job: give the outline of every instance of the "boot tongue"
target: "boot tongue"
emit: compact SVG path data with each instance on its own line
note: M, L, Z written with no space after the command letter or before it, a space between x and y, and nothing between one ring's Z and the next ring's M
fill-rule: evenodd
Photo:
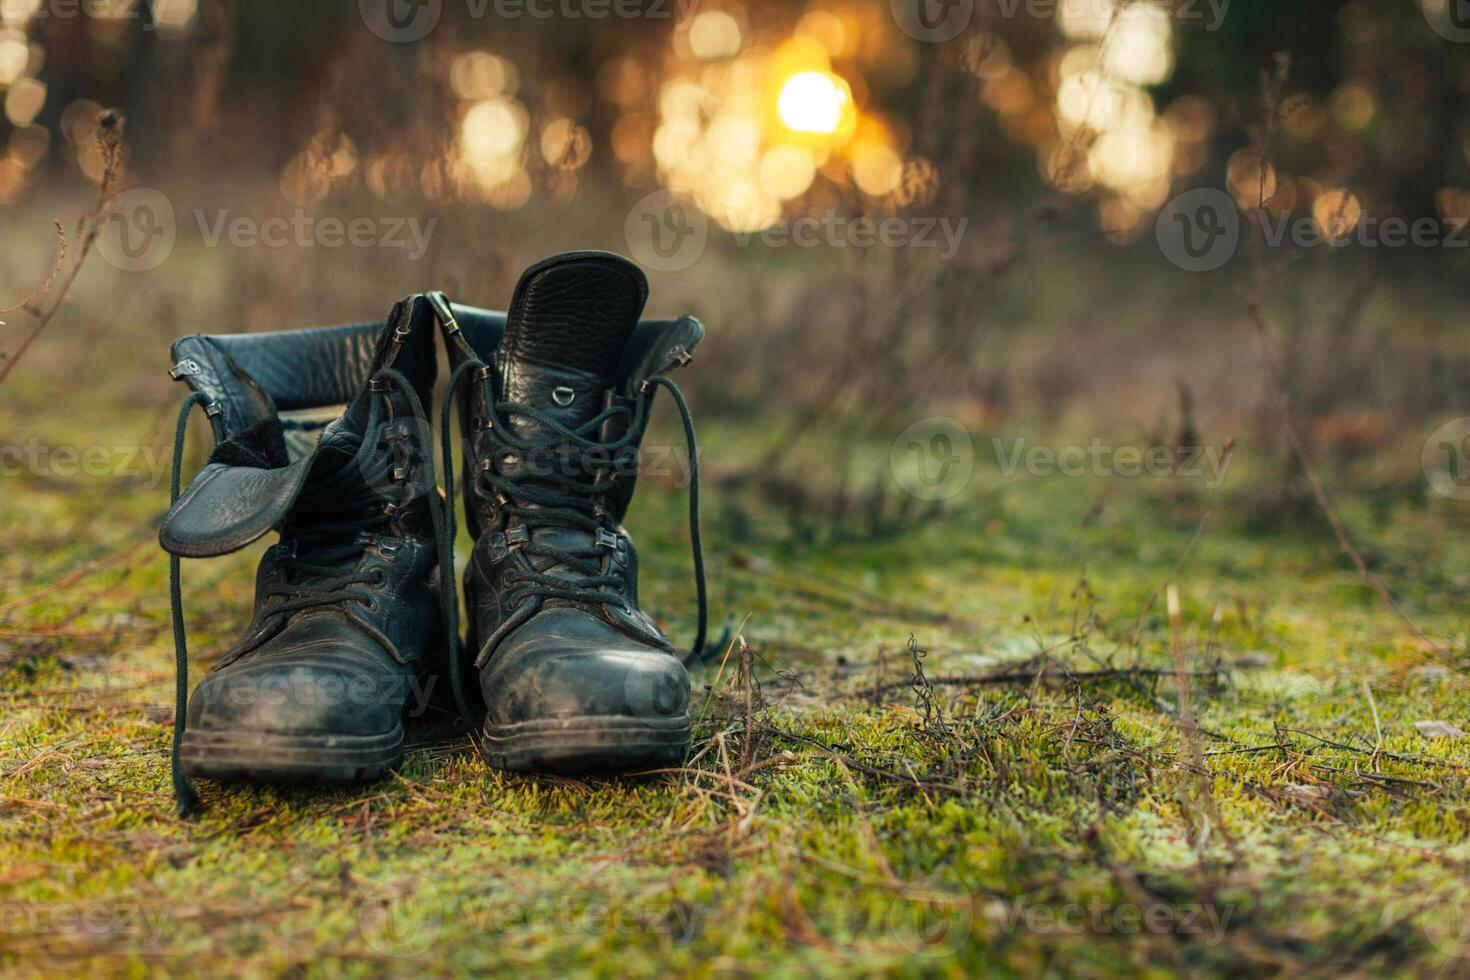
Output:
M614 385L622 356L647 298L647 280L634 263L610 253L573 252L546 259L524 272L515 290L496 359L502 400L528 405L574 430L601 412L606 390ZM538 436L545 427L528 417L514 413L506 420L521 437Z

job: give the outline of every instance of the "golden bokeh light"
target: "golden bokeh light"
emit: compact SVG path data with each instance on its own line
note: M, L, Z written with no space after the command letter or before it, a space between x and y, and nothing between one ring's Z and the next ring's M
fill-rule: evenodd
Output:
M1312 205L1313 218L1323 239L1331 243L1344 242L1361 220L1363 209L1357 195L1343 188L1330 188L1318 195Z
M1263 207L1273 198L1277 190L1277 177L1274 167L1268 163L1263 167L1255 153L1246 147L1234 152L1228 162L1226 173L1227 187L1232 197L1240 208L1248 210Z
M782 85L777 101L777 111L783 124L794 132L822 134L834 133L840 128L852 102L851 93L846 83L840 77L819 71L804 71L791 76Z
M882 143L863 143L855 149L852 159L852 177L859 189L870 196L881 197L892 193L898 186L903 174L903 161L892 148Z
M568 118L560 117L546 124L542 130L540 144L543 158L549 166L562 170L574 170L584 165L591 156L592 144L590 135L586 128Z
M44 105L47 93L47 86L42 82L33 78L22 78L14 83L6 94L4 107L6 117L13 126L20 128L30 125Z
M1280 105L1279 112L1282 126L1292 137L1305 140L1315 138L1318 134L1326 121L1326 111L1318 100L1306 93L1296 93L1285 98Z
M1377 110L1377 100L1370 90L1358 83L1349 83L1340 87L1332 94L1330 102L1333 116L1342 127L1349 130L1359 130L1367 126L1372 120Z
M452 89L459 98L474 101L488 100L504 94L514 94L518 84L518 74L513 64L504 59L485 51L469 51L456 56L450 64L449 80Z
M461 122L461 136L463 148L470 159L507 156L516 152L525 138L527 122L525 110L517 103L505 98L494 98L472 103Z
M7 158L14 161L27 171L43 161L49 152L50 134L46 128L38 125L33 125L28 127L14 130L9 139L7 149Z
M806 192L816 176L816 162L810 152L802 147L786 144L779 144L766 151L759 164L759 182L764 192L779 200L787 200L798 197Z
M742 44L742 34L738 21L730 13L720 10L708 10L699 12L690 22L687 32L687 41L691 54L697 58L708 60L732 57L740 52Z
M1102 38L1107 31L1117 11L1113 0L1086 0L1079 2L1074 1L1058 3L1056 7L1056 21L1063 34L1071 38Z
M1111 75L1124 81L1139 85L1155 85L1167 79L1173 70L1172 27L1169 11L1149 3L1133 3L1117 14L1105 38L1103 50L1103 65Z
M10 2L0 3L0 17L6 25L14 27L24 27L39 10L44 0L10 0Z
M11 85L25 74L29 65L32 50L21 32L7 32L0 36L0 85Z

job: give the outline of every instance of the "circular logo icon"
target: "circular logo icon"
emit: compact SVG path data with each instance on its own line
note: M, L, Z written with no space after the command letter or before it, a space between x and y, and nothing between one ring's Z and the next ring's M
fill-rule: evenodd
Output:
M1420 0L1421 9L1431 29L1443 38L1456 43L1470 43L1470 0Z
M1182 194L1170 201L1160 213L1156 223L1156 240L1163 255L1178 268L1193 272L1212 271L1221 267L1233 256L1239 244L1240 224L1238 212L1232 199L1223 191L1215 188L1199 188Z
M162 264L171 254L177 239L177 228L174 208L170 200L161 192L151 188L139 187L120 193L102 214L96 238L96 249L106 262L123 271L138 272L150 270Z
M703 254L708 238L708 219L694 204L665 189L644 196L631 210L625 222L625 240L634 257L644 266L661 272L673 272L687 269Z
M1434 431L1424 445L1422 452L1423 469L1432 490L1443 497L1458 500L1470 500L1470 415L1449 421Z
M420 40L429 34L438 23L442 10L442 0L359 0L359 12L366 26L376 35L384 40L395 43L409 43Z
M421 955L433 945L443 924L444 904L442 895L430 880L421 876L389 882L374 883L364 891L358 911L358 930L367 945L381 955L409 958Z
M1457 960L1464 958L1470 950L1470 906L1462 899L1448 898L1441 902L1436 902L1422 909L1417 916L1423 933L1435 949L1450 959Z
M904 491L917 498L930 501L948 499L963 490L971 478L974 460L974 446L968 430L958 420L948 417L930 417L912 424L902 432L890 447L889 460L890 471L894 479Z
M974 919L973 901L968 894L950 893L924 882L912 882L891 898L887 906L885 928L909 954L922 958L951 956L960 951L971 935Z
M974 0L890 0L891 14L896 23L905 34L918 41L928 43L941 43L957 37L970 23L974 9Z
M682 671L675 672L651 669L630 669L625 672L624 686L625 708L630 716L645 720L667 720L672 724L680 722L687 723L689 704L689 688Z

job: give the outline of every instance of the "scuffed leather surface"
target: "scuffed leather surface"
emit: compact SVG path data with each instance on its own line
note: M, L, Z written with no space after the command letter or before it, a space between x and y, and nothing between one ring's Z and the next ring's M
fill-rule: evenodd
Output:
M219 410L214 417L216 440L223 443L275 417L280 410L297 411L346 404L345 414L365 415L366 386L376 364L387 356L394 328L405 324L409 330L392 364L411 381L427 406L438 365L433 311L421 295L398 302L386 320L362 324L256 334L202 335L180 338L170 349L176 364L188 358L196 369L180 378L194 390L205 393ZM199 472L163 520L159 541L168 552L190 558L213 557L240 549L276 527L289 511L318 453L314 451L278 470L211 463Z
M427 500L421 493L389 513L383 480L394 464L370 419L405 419L412 409L404 392L369 392L366 382L377 367L390 366L404 374L423 399L431 393L436 366L433 313L424 297L409 297L384 322L318 330L227 337L185 338L223 369L184 379L197 388L255 409L263 402L271 413L346 404L307 456L274 469L211 463L201 471L166 518L160 537L166 549L193 558L233 551L277 527L284 541L264 554L257 571L255 613L240 639L189 698L188 728L197 732L355 736L380 735L398 726L415 676L441 667L432 656L444 650L437 600L438 553L432 538ZM349 574L354 580L346 592L334 585L323 602L291 611L281 600L325 585L311 564L330 553L328 580ZM354 542L353 523L370 522L374 534ZM243 411L234 411L218 427L229 438ZM345 556L335 536L346 535Z
M194 691L188 702L187 723L188 730L293 734L370 735L388 732L400 722L409 693L412 675L401 668L375 638L345 622L340 615L324 609L292 620L264 650L226 670L217 670L206 676Z
M479 678L491 721L503 725L529 721L596 716L667 718L682 716L687 712L690 686L687 672L677 658L664 651L639 644L581 609L560 607L543 610L529 623L506 638Z
M346 602L331 611L332 615L350 622L379 644L394 661L408 666L423 662L431 647L431 639L439 634L437 600L433 586L438 560L431 541L412 538L383 539L396 553L391 554L379 546L365 549L353 571L366 574L379 573L382 583L371 587L376 600L374 609L359 601ZM321 615L319 610L287 615L276 611L266 597L272 588L283 584L290 565L274 547L264 555L257 569L255 615L232 649L215 664L218 671L269 643L275 648L293 620Z
M166 515L160 533L160 542L167 551L180 557L200 558L224 555L246 546L275 528L284 518L300 492L315 458L314 454L277 469L261 469L212 463L204 467Z
M703 337L703 328L694 317L638 321L648 288L640 271L623 259L603 254L576 253L539 262L522 276L506 317L503 339L492 329L464 328L464 337L477 358L497 369L461 401L461 422L470 444L465 484L468 522L477 542L465 575L471 648L477 650L481 690L491 722L502 725L590 716L672 718L688 711L689 675L656 623L637 606L638 553L620 523L632 485L631 478L605 499L618 547L604 551L602 572L621 575L623 603L585 603L563 598L528 598L535 605L529 619L489 648L488 639L519 609L508 602L514 588L504 582L510 568L556 574L554 558L529 558L523 550L492 553L485 536L521 522L475 492L474 466L484 462L503 475L522 465L491 430L474 431L475 414L486 401L526 403L574 430L620 398L627 406L653 395L640 389L645 379L675 367L674 348L692 351ZM538 526L533 532L535 543L578 549L595 540L588 530ZM537 423L512 412L506 422L528 437ZM561 386L574 393L571 405L557 405L552 394ZM452 364L466 356L451 346ZM620 436L604 430L603 441Z

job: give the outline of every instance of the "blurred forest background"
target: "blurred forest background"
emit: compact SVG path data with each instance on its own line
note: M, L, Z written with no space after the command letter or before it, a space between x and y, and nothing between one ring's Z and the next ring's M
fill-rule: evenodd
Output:
M1470 53L1444 0L1261 3L992 0L774 3L715 0L576 4L398 0L304 4L177 0L5 0L0 38L6 280L19 299L53 262L47 220L104 178L95 132L101 107L120 107L127 119L124 169L114 188L151 187L169 200L178 236L158 273L96 269L83 278L118 293L102 333L129 332L127 369L154 374L169 337L192 329L257 330L378 316L397 295L435 285L477 305L503 305L519 268L559 248L625 248L639 200L661 188L711 220L704 252L690 267L654 275L654 311L694 311L713 328L699 395L704 412L782 414L764 461L781 490L797 450L895 435L916 418L947 414L977 431L1082 419L1095 429L1170 437L1183 432L1280 452L1274 413L1260 414L1267 376L1241 297L1253 290L1271 310L1269 357L1277 359L1303 434L1338 467L1417 435L1467 401L1470 359L1459 315L1470 296L1464 223L1470 212ZM1242 252L1212 274L1182 271L1160 254L1156 221L1172 197L1193 187L1226 188L1247 215L1246 237L1258 243L1281 217L1331 229L1342 247L1275 244L1254 264ZM261 223L275 216L410 221L430 230L423 247L317 247L309 232L281 248L215 237L223 216ZM962 231L952 247L803 247L738 236L802 218L896 217ZM1434 220L1451 247L1375 247L1351 236L1391 217ZM1261 514L1302 518L1311 507L1284 451L1279 478L1262 487ZM1423 482L1409 466L1349 473L1403 491Z
M196 971L226 952L247 975L409 972L535 967L608 973L1120 975L1463 974L1470 948L1466 630L1470 567L1470 17L1460 0L0 0L0 593L0 962L39 975ZM699 734L688 768L639 781L517 777L485 769L452 723L425 727L393 780L335 791L209 786L204 817L178 821L167 780L173 682L165 562L156 546L180 386L169 380L168 342L190 332L264 331L381 318L401 295L438 287L463 303L503 308L522 268L556 251L622 251L649 268L652 316L695 313L710 335L680 380L700 426L713 611L742 625L728 662L695 670ZM694 619L678 472L644 480L628 526L640 542L643 603L681 638ZM192 658L204 669L240 630L259 546L185 571ZM1091 902L1220 912L1221 932L1016 929L1016 913ZM1091 450L1108 452L1081 475L1016 463L1029 448ZM1166 472L1129 480L1111 450L1163 450ZM683 443L664 405L646 447ZM196 417L186 474L210 448ZM75 927L75 910L103 912L102 932ZM613 929L608 909L652 928Z
M975 432L1084 430L1151 440L1237 440L1272 463L1247 502L1254 520L1303 520L1312 500L1269 404L1265 356L1277 365L1302 437L1331 473L1367 490L1423 497L1417 445L1470 400L1470 350L1461 318L1470 293L1464 219L1470 212L1470 58L1450 0L1257 3L1000 0L768 3L755 0L654 0L601 5L440 0L241 4L222 0L5 0L0 31L0 189L8 246L0 262L16 303L54 261L48 219L83 202L107 169L95 132L103 106L126 114L125 158L111 194L142 186L166 197L176 233L156 270L92 268L80 285L110 295L107 321L56 332L43 347L125 336L126 357L107 366L142 376L135 397L152 402L168 338L192 330L264 330L379 316L396 295L435 286L476 305L503 306L519 268L554 250L593 246L628 252L645 195L666 189L675 208L659 221L708 216L707 243L694 262L654 268L653 312L696 312L713 331L697 384L704 413L772 420L756 485L801 508L884 511L883 477L831 447L886 443L918 418L950 416ZM1196 187L1225 188L1248 218L1239 254L1209 274L1179 269L1159 246L1160 213L1174 196ZM421 248L405 232L367 247L322 247L310 230L274 247L218 235L224 221L295 217L427 228ZM895 246L798 245L747 234L802 219L903 218L911 240ZM1436 246L1378 247L1371 229L1387 218L1434 220ZM1282 219L1329 230L1337 243L1303 248L1266 239ZM1248 292L1270 313L1264 350L1242 302ZM144 244L153 230L123 203L113 219ZM812 497L813 459L825 460L829 486Z

